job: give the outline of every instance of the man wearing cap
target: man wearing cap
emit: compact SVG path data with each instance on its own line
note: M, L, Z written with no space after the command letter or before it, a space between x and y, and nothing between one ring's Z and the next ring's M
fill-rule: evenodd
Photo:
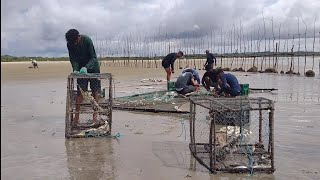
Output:
M94 46L91 38L85 35L80 35L77 29L71 29L65 34L65 38L67 42L67 46L69 54L69 57L74 73L86 74L87 73L100 73L100 67L97 58ZM101 84L100 80L93 78L77 78L78 95L76 101L77 106L76 107L76 112L73 124L79 124L79 116L80 104L83 100L83 97L81 96L79 88L80 88L84 91L88 91L88 82L90 82L90 88L92 92L94 98L98 103L99 99L99 93L101 93ZM93 115L93 122L96 123L97 115L95 112Z
M216 59L213 54L208 51L210 50L206 50L205 52L206 54L207 60L204 66L208 65L212 67L213 67L213 65L214 63L216 67Z

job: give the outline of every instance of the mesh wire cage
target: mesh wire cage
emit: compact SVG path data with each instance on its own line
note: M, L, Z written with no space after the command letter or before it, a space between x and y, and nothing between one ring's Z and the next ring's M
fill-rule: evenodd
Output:
M73 73L68 76L67 91L66 107L65 126L65 137L68 138L94 137L101 136L106 136L111 134L112 118L113 91L112 90L112 75L108 73L94 74L79 74Z
M213 173L219 172L240 173L248 173L261 172L272 173L275 171L274 164L274 106L273 101L265 98L252 98L246 97L224 98L215 98L211 96L200 96L196 97L190 97L190 142L189 146L191 153L197 161Z

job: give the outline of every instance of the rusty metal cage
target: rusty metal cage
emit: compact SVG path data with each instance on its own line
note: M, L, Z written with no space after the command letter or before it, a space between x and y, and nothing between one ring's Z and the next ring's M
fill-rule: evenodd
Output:
M66 105L65 128L65 136L66 138L106 136L111 134L113 93L112 88L112 75L108 73L94 74L85 74L73 73L68 76L67 91Z
M261 172L273 173L275 171L274 162L274 106L273 101L265 98L252 98L246 97L224 98L215 98L211 96L199 96L197 97L190 97L190 142L189 147L192 154L198 162L214 173L219 172L241 173L250 172L248 173Z

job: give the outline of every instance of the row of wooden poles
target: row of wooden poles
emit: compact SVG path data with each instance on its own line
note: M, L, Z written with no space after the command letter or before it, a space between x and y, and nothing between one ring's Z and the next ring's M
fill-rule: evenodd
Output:
M225 57L219 56L221 57L216 57L217 61L216 67L221 67L227 71L239 71L262 72L279 73L295 74L299 75L303 73L304 74L311 71L315 73L315 69L316 64L319 64L318 74L320 69L320 56L310 56L312 61L312 62L308 68L307 63L307 57L293 56L285 56L283 57L273 56L251 57L247 56ZM161 58L147 59L129 59L131 58L118 59L100 58L100 65L103 67L124 67L147 68L162 68L161 64L162 60ZM175 62L175 69L194 68L202 70L207 59L201 58L189 58L187 59L177 59ZM299 61L302 60L302 62Z

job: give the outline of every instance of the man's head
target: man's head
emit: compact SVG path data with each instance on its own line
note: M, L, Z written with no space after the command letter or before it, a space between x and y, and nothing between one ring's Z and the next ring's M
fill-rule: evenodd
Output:
M179 58L183 57L183 55L184 55L182 51L179 51L177 54L178 59Z
M208 54L209 54L209 50L206 50L205 53Z
M74 46L78 44L80 40L80 36L78 31L75 29L71 29L65 34L65 38L67 42L69 45L73 45Z
M222 69L223 68L219 68L218 70L217 68L217 77L220 78L224 73Z

